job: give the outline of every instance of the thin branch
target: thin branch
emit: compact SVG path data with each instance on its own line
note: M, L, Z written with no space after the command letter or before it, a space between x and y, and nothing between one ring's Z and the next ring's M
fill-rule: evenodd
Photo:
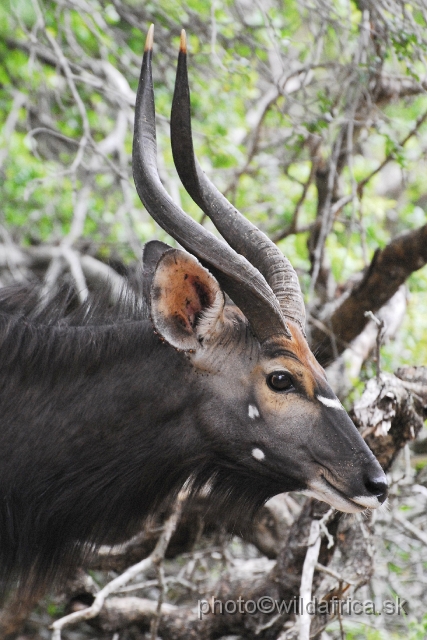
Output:
M340 582L346 583L352 585L352 586L356 584L355 582L347 579L342 576L335 571L317 562L315 566L315 570L326 574L334 578Z
M360 199L363 197L364 188L369 181L386 166L389 162L395 158L395 153L393 149L384 159L377 168L372 171L371 173L358 183L357 188L357 192ZM427 111L417 119L415 126L411 130L401 141L397 146L404 147L407 142L416 134L422 125L427 119Z
M277 232L272 238L272 242L276 243L289 236L300 232L303 230L297 230L297 226L299 214L302 206L306 198L309 188L312 183L316 170L316 162L313 160L311 164L309 177L304 184L302 192L295 206L295 207L291 222L285 230ZM310 224L305 230L309 230L311 226Z
M183 503L183 498L180 494L178 498L173 512L166 522L164 528L163 532L159 539L153 552L146 558L129 568L122 574L107 584L102 590L98 592L92 605L85 609L71 613L54 622L51 627L53 631L52 636L52 640L61 640L61 631L64 627L92 619L98 615L103 607L105 601L108 596L118 591L139 574L146 571L154 565L159 565L164 556L171 537L175 530L181 514Z
M300 601L302 605L302 611L299 612L299 640L309 640L310 636L310 629L311 619L310 614L307 609L307 605L311 601L312 593L313 576L319 555L321 540L319 520L313 520L311 524L308 545L306 555L303 566L300 589Z
M379 318L372 313L372 311L366 311L364 315L370 319L376 324L378 328L376 342L376 376L378 384L380 380L381 368L381 364L380 360L381 354L381 346L384 335L387 327L384 320Z
M312 253L312 276L310 286L310 293L313 294L321 268L324 250L324 246L328 235L332 227L333 221L333 214L331 205L335 182L339 174L338 167L338 163L341 151L344 133L344 129L341 127L335 142L331 159L330 159L328 171L327 191L325 200L321 209L318 213L318 218L320 221L320 229L316 244Z
M393 519L403 527L407 531L414 537L425 545L427 546L427 533L424 532L415 525L410 522L405 518L396 510L393 514Z
M2 129L0 138L2 142L0 149L0 172L1 172L5 161L8 155L10 139L16 127L18 121L20 109L24 106L27 100L27 96L17 90L14 94L11 108Z
M368 320L364 315L366 311L376 312L394 295L399 288L413 272L423 267L427 262L427 225L396 237L384 249L376 251L370 265L361 279L339 305L334 307L330 316L322 319L323 324L327 327L328 331L323 330L318 322L313 322L312 335L312 344L317 345L323 345L318 357L322 364L329 363L347 347L352 340L362 332ZM333 335L333 340L325 340L325 334Z

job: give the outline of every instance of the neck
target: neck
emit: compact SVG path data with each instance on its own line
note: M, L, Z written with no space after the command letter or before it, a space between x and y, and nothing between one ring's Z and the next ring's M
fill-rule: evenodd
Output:
M94 544L116 543L132 535L143 518L161 505L166 496L179 489L204 455L196 430L197 392L192 370L185 357L160 341L148 320L115 326L95 327L31 327L18 322L9 332L0 349L0 429L2 445L0 456L0 560L6 568L13 562L25 572L34 556L38 557L40 571L49 574L59 559L73 553L82 541ZM193 389L191 400L187 396L187 388Z

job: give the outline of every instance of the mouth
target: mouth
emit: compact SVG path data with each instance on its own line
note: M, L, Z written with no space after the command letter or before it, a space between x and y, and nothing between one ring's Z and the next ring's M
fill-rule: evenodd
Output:
M373 509L378 508L381 504L379 500L374 496L357 496L350 498L336 488L323 477L310 482L307 489L302 492L303 494L317 499L326 502L336 509L346 513L358 513L363 511L368 508Z

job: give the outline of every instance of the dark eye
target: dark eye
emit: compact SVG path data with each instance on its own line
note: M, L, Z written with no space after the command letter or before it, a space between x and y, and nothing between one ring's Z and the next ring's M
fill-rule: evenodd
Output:
M270 388L274 391L278 392L287 391L293 388L293 383L292 378L289 373L282 371L277 371L270 374L267 378L267 383Z

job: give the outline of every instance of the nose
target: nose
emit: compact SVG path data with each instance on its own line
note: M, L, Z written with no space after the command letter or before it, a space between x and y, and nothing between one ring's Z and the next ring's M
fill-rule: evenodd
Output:
M365 480L365 486L368 491L372 494L376 496L380 503L382 503L386 500L388 492L388 485L385 474L383 474L374 478L369 478Z

